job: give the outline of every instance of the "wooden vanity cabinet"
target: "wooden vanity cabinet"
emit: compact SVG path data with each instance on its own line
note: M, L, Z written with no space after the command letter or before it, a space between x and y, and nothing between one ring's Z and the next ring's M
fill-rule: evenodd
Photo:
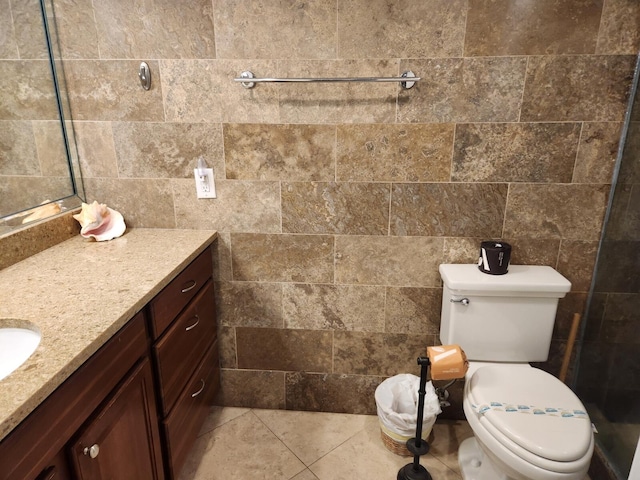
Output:
M219 386L219 363L212 272L212 250L208 248L166 286L144 309L133 318L47 398L0 443L0 480L102 480L110 479L160 480L176 478L194 442Z
M150 302L150 322L155 341L151 348L158 381L161 429L163 440L165 468L168 478L176 479L219 388L219 366L214 294L212 277L212 253L209 247Z
M68 478L77 478L68 467L65 452L68 444L87 421L91 422L99 406L115 392L117 386L126 383L136 372L129 373L139 360L148 356L148 340L144 315L140 313L131 320L45 400L20 424L0 444L0 480L34 480ZM157 452L157 461L161 462L158 428L143 432L129 441L143 443L152 451ZM149 414L156 416L155 401L149 404ZM122 417L119 421L128 422L131 417ZM123 428L124 423L113 427Z

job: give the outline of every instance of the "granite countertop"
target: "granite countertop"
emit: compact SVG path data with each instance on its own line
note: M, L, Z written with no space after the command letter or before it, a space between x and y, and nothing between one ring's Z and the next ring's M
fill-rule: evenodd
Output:
M32 356L19 368L0 382L0 441L158 293L187 265L217 237L216 232L197 230L135 229L128 230L121 238L105 242L93 242L77 236L0 271L0 326L35 325L41 332L41 342Z

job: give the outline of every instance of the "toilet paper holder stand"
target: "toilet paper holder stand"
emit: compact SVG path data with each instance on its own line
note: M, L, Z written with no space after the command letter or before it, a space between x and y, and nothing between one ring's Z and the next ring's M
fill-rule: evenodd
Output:
M419 389L416 433L416 437L407 441L406 446L410 453L414 455L413 462L406 465L400 469L397 476L397 480L432 480L432 477L425 467L420 464L420 457L428 453L429 449L429 445L427 441L422 439L422 434L424 405L426 390L427 372L431 360L427 357L418 357L417 364L421 366L421 371Z

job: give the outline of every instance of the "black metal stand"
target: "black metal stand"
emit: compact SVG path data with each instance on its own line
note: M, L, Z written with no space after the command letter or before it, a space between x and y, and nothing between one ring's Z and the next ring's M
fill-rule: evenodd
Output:
M418 357L417 362L421 367L418 408L417 416L416 437L407 441L407 449L414 454L414 458L413 463L408 464L400 469L397 476L397 480L433 480L427 469L419 464L420 456L425 455L429 450L429 444L424 440L422 440L422 433L424 406L424 402L426 391L427 371L431 361L426 357Z

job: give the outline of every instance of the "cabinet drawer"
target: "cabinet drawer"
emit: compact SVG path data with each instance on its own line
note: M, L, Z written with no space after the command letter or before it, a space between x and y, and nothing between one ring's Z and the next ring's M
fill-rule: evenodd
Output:
M192 302L176 320L154 347L154 353L157 363L162 402L164 416L169 412L189 378L208 348L214 342L217 332L215 318L215 304L213 288L213 284L210 280L199 292Z
M156 339L160 337L164 331L178 314L189 302L212 275L212 252L210 246L202 253L190 264L168 285L150 302L151 320L151 327L153 338Z
M220 375L218 355L218 342L216 341L210 348L182 393L171 413L163 423L167 445L168 465L170 472L170 478L177 478L180 471L203 423L219 387Z

